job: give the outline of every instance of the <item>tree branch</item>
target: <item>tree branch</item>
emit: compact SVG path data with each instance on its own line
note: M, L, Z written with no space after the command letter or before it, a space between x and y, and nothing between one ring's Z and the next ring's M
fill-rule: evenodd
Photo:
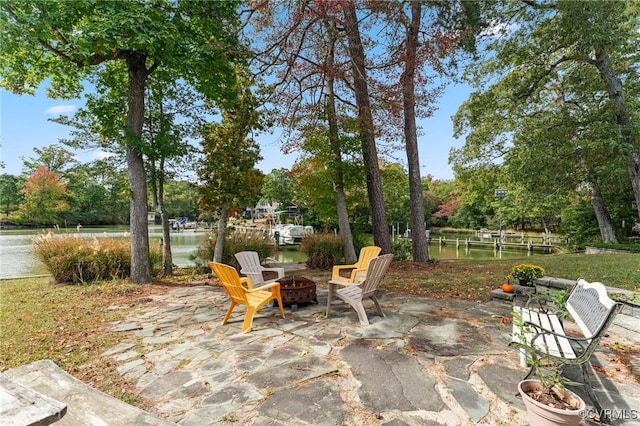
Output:
M523 3L534 8L539 9L547 9L545 10L553 9L557 9L557 5L555 4L542 4L538 3L534 0L519 0Z

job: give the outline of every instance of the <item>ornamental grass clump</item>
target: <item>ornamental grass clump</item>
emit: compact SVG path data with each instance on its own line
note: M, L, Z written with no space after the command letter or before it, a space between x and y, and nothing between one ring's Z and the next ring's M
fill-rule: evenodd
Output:
M73 236L58 236L50 234L37 237L33 243L36 256L41 261L54 278L56 282L77 284L105 280L123 279L130 277L130 261L131 255L130 242L128 238L111 239L111 238L92 239ZM153 271L158 271L161 262L162 256L158 248L152 248L150 254Z
M330 233L321 233L308 236L303 239L299 250L303 252L307 255L306 267L313 269L331 269L343 256L343 240L341 236Z
M532 284L534 280L541 277L545 275L546 272L544 268L540 266L532 264L516 264L511 269L511 276L518 280L522 283Z

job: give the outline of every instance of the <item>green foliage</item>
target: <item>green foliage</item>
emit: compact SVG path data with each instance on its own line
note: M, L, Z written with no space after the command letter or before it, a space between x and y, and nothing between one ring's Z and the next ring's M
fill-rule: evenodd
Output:
M277 169L273 169L269 174L265 175L261 191L261 199L272 203L275 202L279 203L281 209L285 209L289 206L294 204L295 195L293 190L292 179L288 170L284 168Z
M74 153L59 145L54 144L41 148L38 147L32 148L37 157L27 158L23 159L23 173L32 174L40 167L44 167L52 172L60 175L66 178L66 172L79 164Z
M595 243L599 239L600 233L595 214L587 199L582 198L575 201L571 207L565 208L562 212L563 220L558 229L562 233L567 236L568 242L570 246L576 249L584 249L585 246Z
M361 231L359 228L356 227L352 229L352 240L354 248L355 253L359 253L363 247L368 246L374 245L373 243L373 239L371 235Z
M255 168L255 164L262 159L259 145L251 136L254 130L263 129L263 118L257 110L258 100L251 91L251 81L242 80L236 88L238 91L237 104L230 108L223 111L223 120L218 123L213 123L207 126L204 131L202 144L205 155L205 160L198 170L198 174L203 183L199 188L201 196L199 204L206 212L215 213L226 204L228 208L238 208L242 210L249 205L254 205L263 182L263 174Z
M261 262L275 253L275 246L273 240L267 235L261 231L251 232L238 232L231 230L226 231L223 247L222 263L230 265L239 270L240 266L237 261L235 254L242 251L253 251L257 252ZM214 231L207 236L198 247L198 257L204 266L213 259L217 236L217 232Z
M78 237L66 236L42 235L34 240L34 252L47 268L57 282L77 284L103 280L112 280L128 278L130 273L131 266L130 257L130 239L87 239ZM162 257L159 249L151 250L150 257L152 267L156 272L160 268Z
M165 183L164 188L165 207L168 217L179 217L198 218L198 213L197 203L198 195L198 189L195 183L187 181L173 181Z
M566 301L570 294L570 289L538 289L535 294L531 294L527 305L542 312L548 312L555 313L562 320L568 318L569 312L566 306Z
M384 167L380 169L385 206L385 210L389 223L406 223L410 222L409 178L407 173L399 164L395 163Z
M218 99L229 98L224 89L234 79L231 70L236 62L237 30L237 1L197 2L174 2L162 0L151 3L135 1L127 2L101 2L75 1L37 2L13 0L4 3L0 15L2 23L0 37L2 86L16 93L32 93L45 78L51 77L51 91L54 96L70 98L77 96L82 90L82 82L91 71L99 73L107 70L96 65L120 60L134 62L133 58L147 59L145 66L158 65L165 71L194 85L199 91ZM104 78L109 79L109 73L105 71Z
M552 302L554 310L562 320L568 318L569 314L566 303L568 298L570 294L570 289L562 289L560 290L554 291L551 295Z
M412 260L412 244L410 240L402 239L396 239L392 244L392 249L395 261L403 261Z
M300 251L304 252L307 256L306 267L313 269L330 269L343 258L343 238L339 235L328 233L320 233L305 237L300 246Z
M292 183L295 188L296 204L301 207L305 207L314 212L318 227L331 228L337 228L336 198L333 186L333 173L327 166L327 162L322 155L301 159L294 166L291 172ZM353 177L345 183L345 191L348 195L346 200L350 218L355 222L363 221L368 224L369 216L367 196L365 186L361 180L356 182L356 169L360 166L344 163L343 168L350 171L345 175Z
M485 9L488 18L508 21L515 24L487 43L486 59L478 65L467 69L468 80L479 89L461 106L455 117L455 134L465 136L465 147L453 150L450 157L458 177L469 176L477 170L496 168L499 163L501 174L485 194L499 187L507 188L514 203L502 212L511 223L537 223L552 224L558 221L555 214L564 207L574 208L571 199L582 188L596 184L601 188L605 206L614 225L637 215L624 211L633 193L627 166L637 158L638 100L638 69L632 65L638 63L638 43L640 35L637 30L640 8L637 0L625 2L579 2L558 0L542 8L526 2L502 2ZM579 224L573 239L578 246L598 234L598 228ZM464 206L473 203L464 187L461 199ZM608 224L603 224L605 238L609 238ZM489 180L474 179L481 184Z
M19 188L21 185L18 177L8 174L2 174L0 177L0 211L7 217L18 208L18 205L21 199Z

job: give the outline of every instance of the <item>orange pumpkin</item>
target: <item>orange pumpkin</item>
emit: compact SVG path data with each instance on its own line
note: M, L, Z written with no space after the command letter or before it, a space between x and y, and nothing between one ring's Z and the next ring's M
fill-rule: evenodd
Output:
M507 293L512 293L513 291L513 286L509 283L503 283L501 287L504 292Z

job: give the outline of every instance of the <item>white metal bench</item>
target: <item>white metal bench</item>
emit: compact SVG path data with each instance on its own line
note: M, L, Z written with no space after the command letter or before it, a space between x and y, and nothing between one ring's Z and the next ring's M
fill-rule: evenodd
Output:
M514 321L511 345L519 348L521 365L526 366L531 359L531 367L524 380L536 374L536 368L546 359L561 365L568 364L581 365L584 384L592 400L597 404L589 378L589 360L607 329L622 306L608 297L605 286L599 282L590 283L581 278L577 282L566 300L566 310L582 333L583 337L566 336L561 317L557 313L528 307L514 306L514 318L520 317L522 321Z

